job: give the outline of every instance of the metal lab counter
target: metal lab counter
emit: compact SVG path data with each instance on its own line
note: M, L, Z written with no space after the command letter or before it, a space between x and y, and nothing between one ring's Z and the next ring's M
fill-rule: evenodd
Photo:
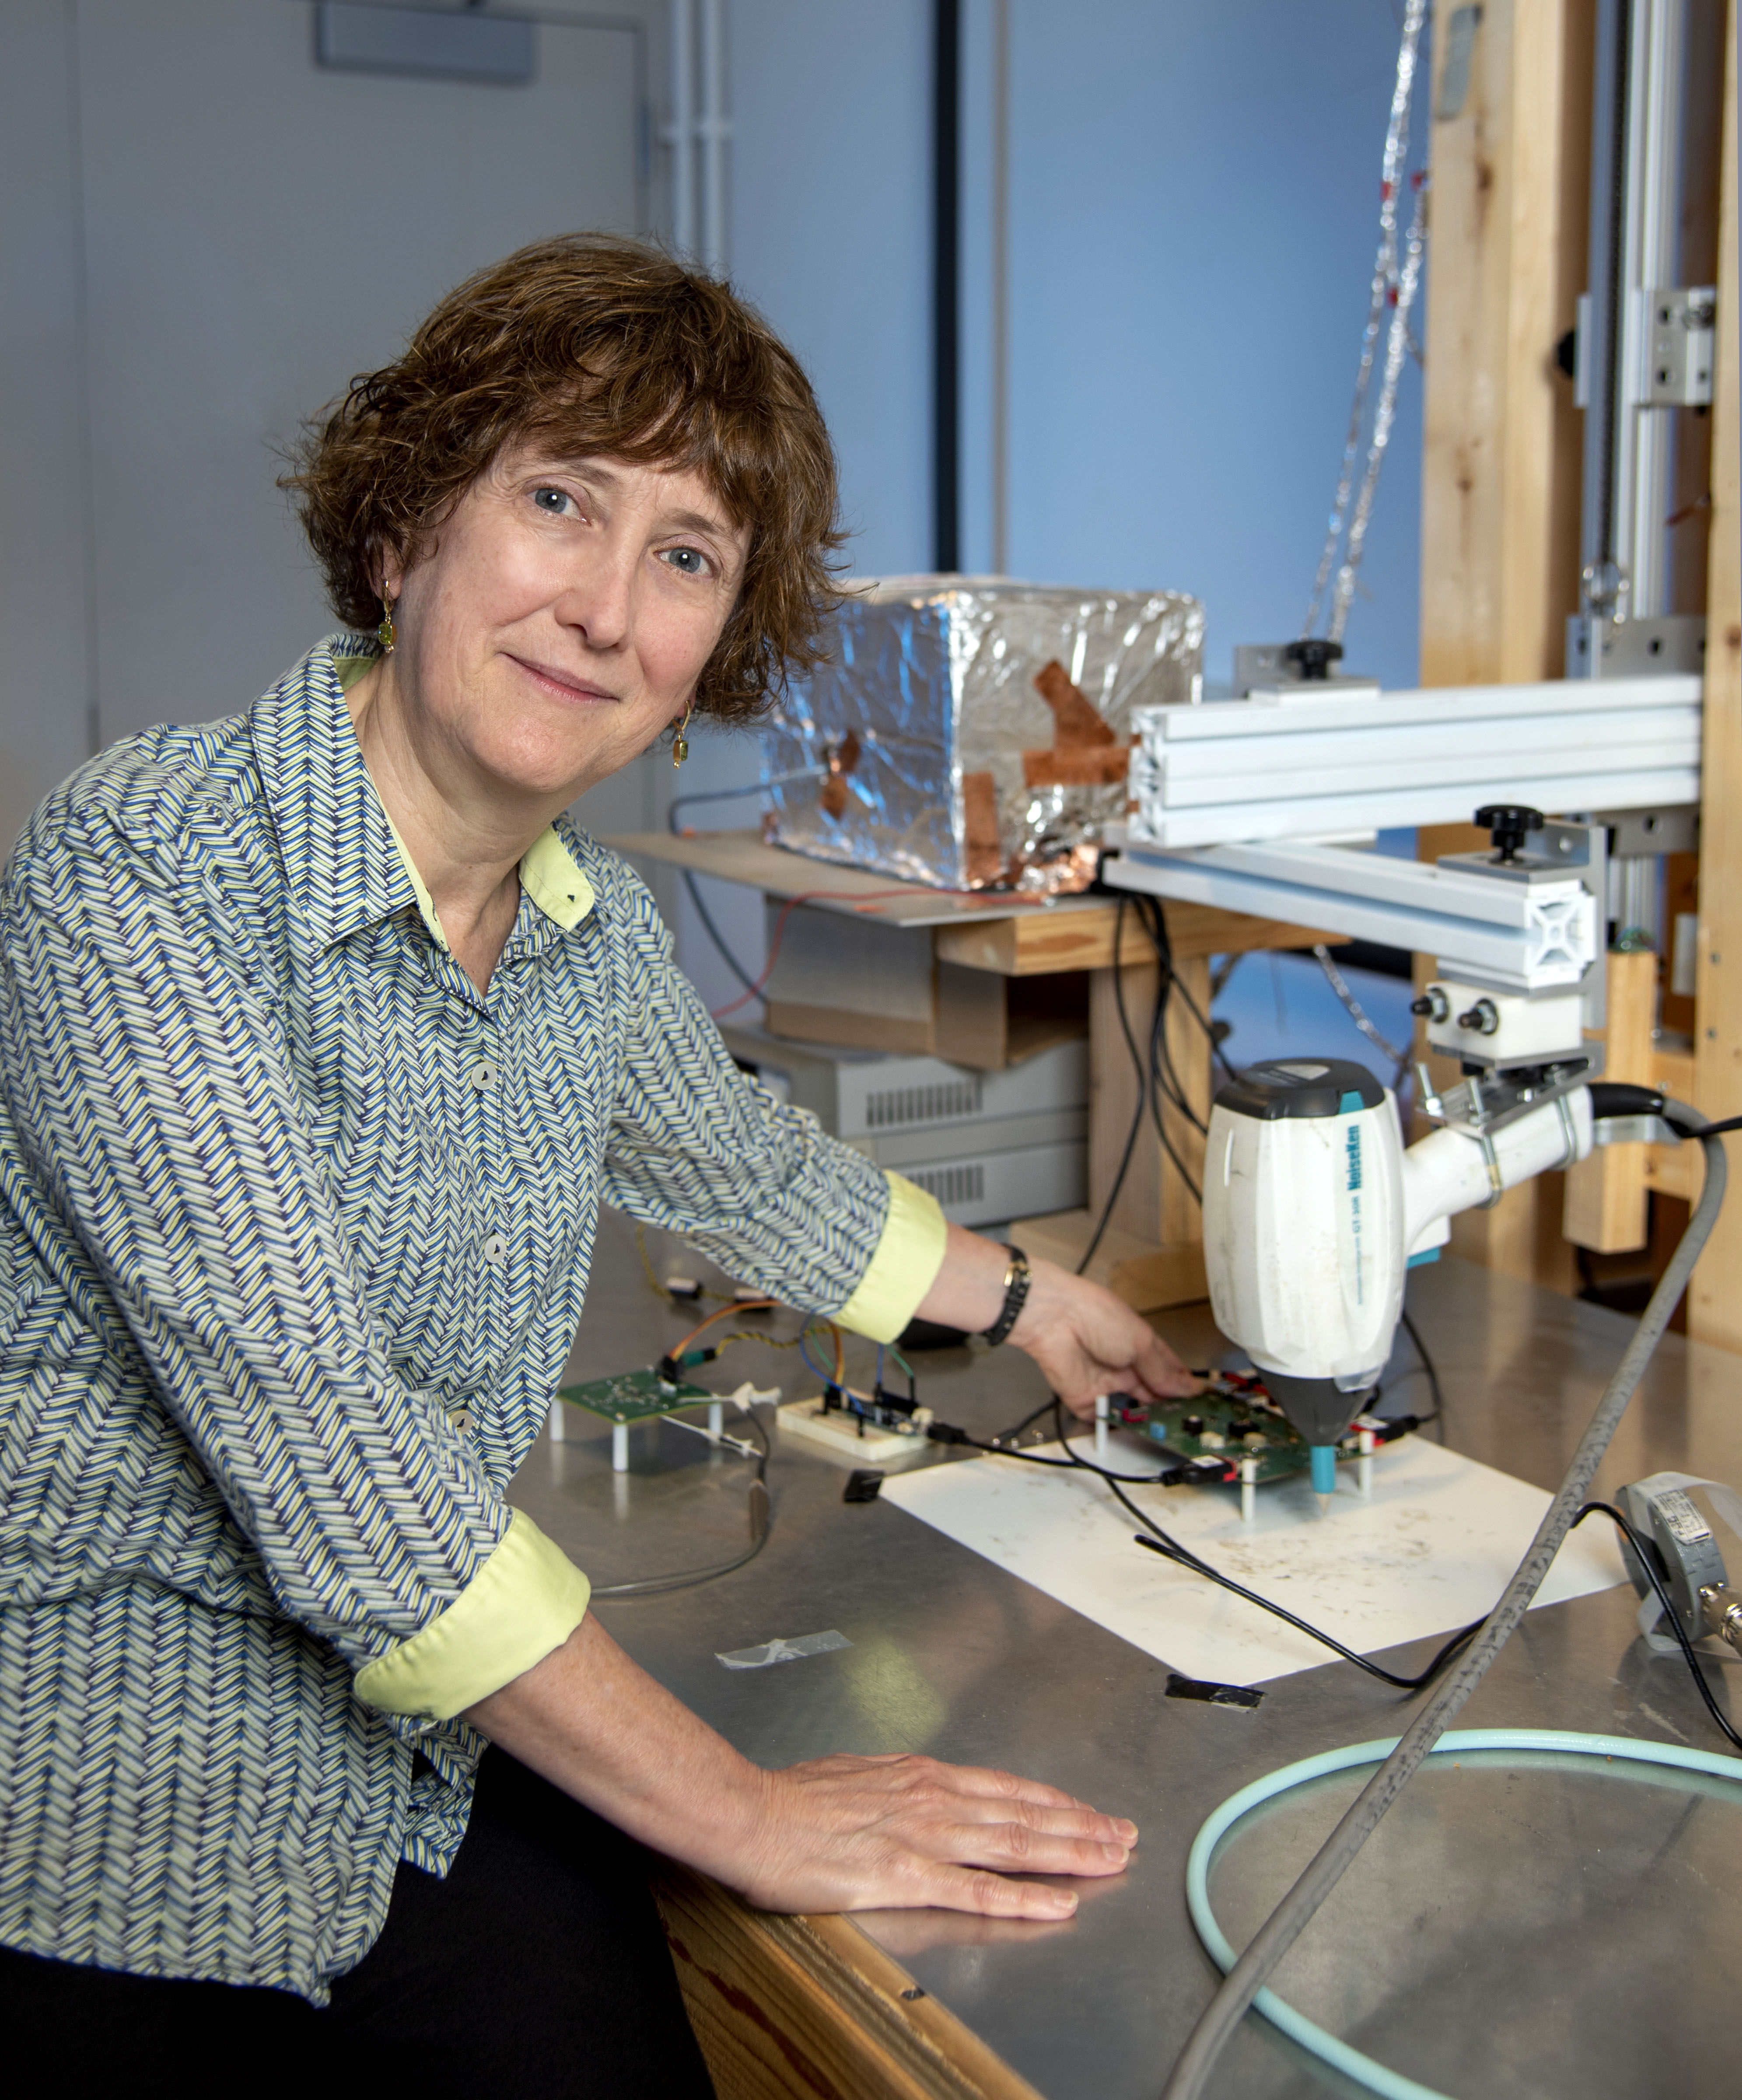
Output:
M1012 1925L935 1912L867 1913L858 1922L1046 2100L1132 2100L1155 2094L1215 1979L1184 1908L1184 1855L1202 1820L1235 1789L1302 1756L1397 1732L1413 1705L1341 1661L1276 1681L1256 1712L1167 1699L1166 1667L890 1505L844 1506L842 1468L776 1444L774 1533L759 1559L733 1577L663 1598L599 1605L601 1619L632 1654L753 1759L774 1766L840 1749L918 1752L1027 1772L1139 1822L1143 1841L1124 1876L1082 1888L1078 1916L1063 1926ZM1458 2100L1728 2090L1735 2075L1725 1983L1742 1952L1742 1792L1719 1781L1646 1785L1589 1768L1526 1768L1519 1759L1419 1776L1278 1974L1276 1988L1343 2039ZM1410 1307L1440 1371L1451 1447L1552 1489L1633 1323L1451 1260L1411 1277ZM748 1466L668 1427L636 1430L630 1475L612 1476L603 1424L592 1435L571 1410L569 1444L538 1445L512 1494L602 1583L723 1558L741 1538ZM1724 1749L1678 1659L1653 1660L1634 1636L1634 1598L1625 1588L1533 1612L1457 1725L1585 1729ZM1666 1466L1742 1484L1742 1359L1668 1336L1628 1414L1596 1492ZM1218 1864L1212 1889L1225 1930L1242 1945L1361 1783L1355 1774L1324 1782L1250 1821ZM655 1301L618 1221L607 1220L571 1377L647 1363L691 1324ZM1034 1367L1009 1349L920 1358L922 1399L981 1435L1011 1425L1044 1396ZM1255 2015L1227 2051L1211 2090L1255 2100L1342 2087ZM770 1669L728 1671L717 1653L831 1629L853 1646ZM712 1369L805 1392L794 1353L738 1348ZM1189 1361L1220 1352L1205 1307L1161 1323ZM1413 1378L1407 1404L1426 1412L1426 1381ZM1389 1657L1418 1668L1433 1643Z

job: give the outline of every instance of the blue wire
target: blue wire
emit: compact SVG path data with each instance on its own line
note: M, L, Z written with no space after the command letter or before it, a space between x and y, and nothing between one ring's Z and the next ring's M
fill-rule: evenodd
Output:
M1233 1968L1238 1956L1215 1918L1208 1895L1209 1873L1218 1844L1240 1820L1264 1803L1321 1776L1360 1765L1381 1763L1397 1745L1395 1737L1335 1749L1294 1762L1262 1777L1228 1798L1202 1824L1192 1846L1187 1864L1188 1906L1201 1939L1224 1974ZM1634 1738L1528 1729L1453 1731L1440 1737L1429 1755L1435 1761L1449 1753L1487 1751L1550 1751L1612 1760L1611 1776L1631 1777L1629 1765L1657 1764L1742 1782L1742 1760L1730 1756ZM1446 2100L1446 2096L1367 2057L1310 2021L1267 1988L1258 1992L1253 2005L1276 2027L1321 2059L1387 2100Z
M836 1383L833 1374L821 1369L811 1357L807 1344L809 1330L808 1326L801 1331L798 1342L798 1346L801 1357L808 1367L827 1387Z

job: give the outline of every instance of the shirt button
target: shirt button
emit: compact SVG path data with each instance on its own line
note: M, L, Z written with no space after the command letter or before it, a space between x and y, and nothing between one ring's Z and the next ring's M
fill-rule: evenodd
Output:
M468 1077L474 1088L480 1092L487 1090L495 1083L498 1075L496 1065L488 1059L478 1059L470 1069Z
M498 1266L505 1261L507 1252L507 1242L505 1237L498 1233L491 1233L483 1242L482 1251L486 1261Z

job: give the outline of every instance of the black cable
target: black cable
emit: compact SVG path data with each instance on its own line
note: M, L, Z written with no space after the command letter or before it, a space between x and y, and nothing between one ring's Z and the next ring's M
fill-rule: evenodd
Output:
M1137 917L1143 920L1162 981L1162 1011L1176 990L1194 1015L1197 1010L1173 967L1173 942L1167 933L1167 919L1153 896L1137 898ZM1194 1130L1206 1132L1209 1128L1186 1096L1186 1089L1173 1065L1173 1054L1167 1045L1167 1032L1162 1027L1150 1028L1150 1076Z
M1137 1101L1119 1164L1089 1244L1078 1265L1076 1274L1084 1275L1100 1244L1127 1175L1146 1109L1146 1093L1140 1070ZM1123 1015L1122 980L1118 962L1127 899L1122 894L1117 907L1114 942L1114 986L1122 1021Z
M1150 1058L1147 1070L1131 1027L1125 1002L1122 975L1116 968L1114 985L1116 1009L1138 1087L1138 1122L1146 1112L1153 1118L1160 1144L1194 1197L1201 1202L1201 1194L1166 1133L1156 1099L1156 1044L1165 1027L1166 1004L1171 986L1171 964L1165 964L1158 969L1157 994L1150 1028Z
M1018 1449L962 1436L947 1435L942 1440L972 1449L1051 1468L1068 1470L1085 1469L1096 1473L1111 1483L1118 1481L1131 1485L1165 1485L1162 1474L1133 1475L1117 1474L1077 1458L1074 1454L1062 1458L1048 1458L1036 1452Z
M1249 1590L1184 1548L1131 1502L1110 1476L1107 1484L1126 1510L1153 1536L1136 1535L1134 1542L1172 1560L1275 1616L1374 1678L1398 1690L1412 1693L1423 1690L1438 1677L1480 1630L1484 1621L1474 1621L1452 1635L1420 1674L1410 1678L1392 1673L1273 1602Z
M1164 915L1158 900L1140 897L1138 901L1139 916L1154 949L1161 978L1160 1012L1150 1035L1150 1068L1153 1088L1160 1090L1177 1111L1201 1134L1207 1134L1207 1126L1193 1109L1175 1066L1163 1025L1166 1004L1176 990L1195 1017L1196 1010L1175 973Z
M1193 1109L1174 1063L1163 1024L1166 1005L1176 990L1184 995L1168 960L1161 964L1164 988L1156 1021L1152 1026L1149 1048L1149 1065L1153 1096L1162 1096L1200 1135L1207 1135L1207 1124Z
M1164 1096L1201 1134L1207 1129L1188 1101L1167 1052L1165 1031L1167 1001L1177 987L1193 1017L1202 1026L1225 1070L1233 1074L1205 1018L1177 982L1162 908L1154 899L1121 896L1118 902L1114 942L1115 1004L1137 1087L1137 1101L1117 1173L1077 1273L1084 1274L1103 1239L1125 1181L1145 1114L1153 1119L1160 1145L1196 1202L1202 1203L1202 1193L1166 1129L1158 1096ZM1125 999L1122 972L1118 968L1127 903L1134 902L1158 957L1158 986L1149 1034L1149 1055L1147 1067L1133 1030Z
M933 1433L942 1427L947 1433L938 1440L1047 1467L1083 1470L1105 1481L1120 1503L1153 1537L1139 1536L1136 1542L1277 1617L1393 1688L1412 1692L1426 1688L1480 1630L1484 1621L1475 1621L1451 1637L1419 1675L1409 1679L1388 1671L1277 1604L1248 1590L1198 1556L1158 1525L1123 1493L1124 1485L1164 1485L1164 1476L1120 1474L1081 1457L1069 1445L1061 1404L1055 1393L1051 1400L1058 1442L1065 1456L1056 1458L983 1442L950 1429L950 1425L933 1424Z
M1200 1011L1189 990L1175 977L1175 984L1191 1017L1206 1037L1212 1055L1231 1081L1237 1076L1214 1031L1211 1014ZM1165 951L1171 970L1171 939L1166 932L1164 911L1159 898L1144 898L1152 916L1144 922L1159 954ZM1216 992L1225 984L1237 956L1227 963L1219 983L1212 983L1212 1003Z
M1042 1414L1048 1411L1052 1405L1052 1396L1047 1397L1011 1429L995 1433L992 1440L993 1445L1001 1447L1008 1443L1012 1443Z
M1699 1659L1655 1564L1655 1546L1643 1538L1618 1508L1602 1502L1584 1503L1574 1518L1569 1531L1592 1514L1607 1515L1629 1541L1671 1626L1696 1686L1716 1725L1735 1748L1742 1751L1742 1736L1719 1709L1700 1663Z
M690 792L674 797L668 810L668 828L673 836L683 836L676 813L690 805L760 795L767 788L801 779L817 777L827 769L812 765L742 787ZM686 869L681 871L686 888L707 935L726 965L748 993L765 1001L765 994L729 948L703 900L694 871Z
M692 805L759 795L773 788L783 786L803 779L822 778L829 770L825 765L817 764L792 770L744 786L686 792L675 796L668 807L668 827L673 836L682 836L682 828L676 820L676 811Z
M765 992L740 964L719 931L703 902L695 876L690 870L680 871L691 902L712 943L748 994L766 1001Z
M1156 1536L1135 1534L1135 1542L1202 1575L1246 1601L1264 1609L1384 1683L1411 1694L1421 1691L1432 1683L1475 1637L1486 1621L1478 1621L1462 1628L1447 1642L1418 1675L1406 1677L1391 1673L1269 1599L1264 1599L1191 1555L1162 1542L1166 1537L1109 1480L1109 1485L1122 1505Z
M1155 1038L1151 1035L1151 1086L1149 1096L1149 1110L1159 1142L1193 1198L1202 1207L1202 1193L1169 1136L1161 1110L1159 1095L1165 1091L1154 1064ZM1196 1125L1197 1118L1169 1092L1168 1099ZM1202 1124L1197 1125L1200 1133L1206 1135Z
M1444 1399L1437 1372L1431 1358L1406 1308L1400 1308L1401 1322L1420 1360L1421 1368L1427 1380L1434 1405L1433 1414L1422 1420L1440 1420L1444 1413ZM1440 1441L1444 1442L1444 1426L1442 1423Z

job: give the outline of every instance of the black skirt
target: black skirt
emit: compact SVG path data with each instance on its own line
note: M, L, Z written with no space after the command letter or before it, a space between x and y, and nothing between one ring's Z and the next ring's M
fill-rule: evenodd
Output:
M536 2093L540 2100L596 2100L619 2094L704 2100L714 2092L688 2022L647 1881L646 1854L621 1833L500 1750L483 1758L469 1831L445 1881L401 1864L383 1932L359 1965L335 1982L330 2006L318 2009L287 1992L204 1981L156 1979L0 1950L0 2027L15 2072L33 2060L53 2089L71 2095L124 2093L136 2100L236 2100L236 2096L310 2096L428 2079L435 2090Z

